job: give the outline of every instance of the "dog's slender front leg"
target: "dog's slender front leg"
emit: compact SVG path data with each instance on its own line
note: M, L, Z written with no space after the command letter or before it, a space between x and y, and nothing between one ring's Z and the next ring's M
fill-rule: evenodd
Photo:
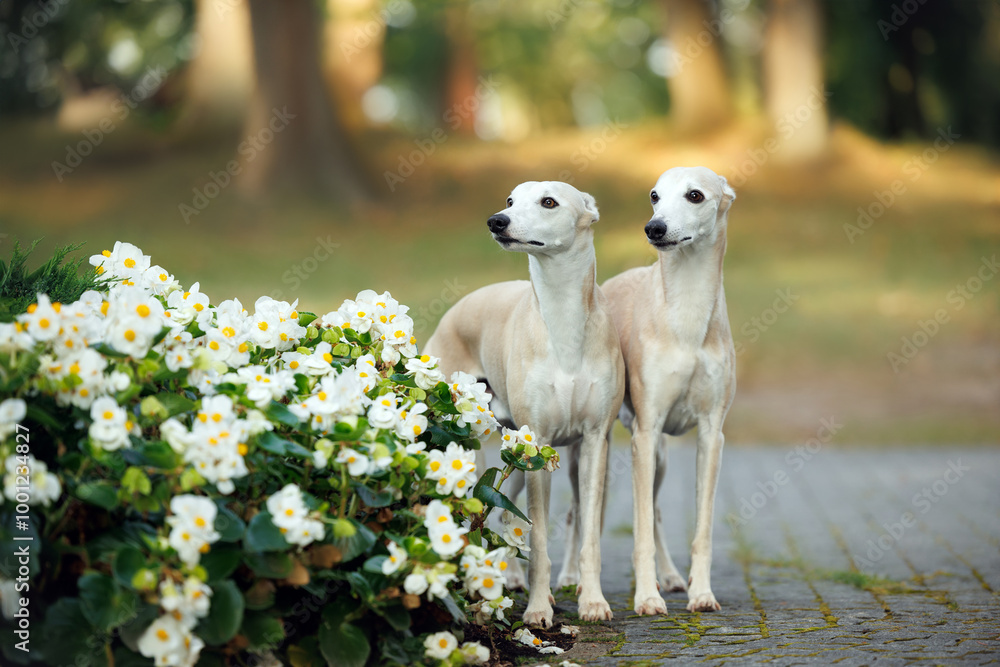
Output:
M603 595L600 582L601 561L600 542L604 487L608 448L607 428L585 433L579 455L580 481L585 492L580 495L580 522L582 547L580 551L580 584L578 588L578 599L579 615L582 620L591 621L611 620L613 616L610 606Z
M580 565L579 561L580 549L579 541L580 535L580 503L579 480L579 466L580 446L578 442L566 447L564 456L568 458L568 469L572 492L572 503L567 515L565 525L564 552L563 563L557 581L557 587L576 586L580 583Z
M714 504L724 440L721 430L722 418L714 417L699 423L698 432L698 445L696 463L696 514L695 533L691 553L691 566L688 591L689 601L687 608L690 611L715 611L721 608L711 590L710 577Z
M547 548L547 524L551 478L551 473L544 471L526 472L528 507L528 516L532 523L530 536L529 573L529 594L527 607L523 617L524 622L529 625L551 627L553 615L551 588L551 565Z
M653 494L654 504L656 555L656 559L658 578L661 594L665 592L686 590L684 580L673 562L668 549L663 525L661 508L659 502L660 489L666 473L668 458L668 435L661 435L656 458L656 470Z
M656 458L656 449L659 438L659 431L646 430L646 424L636 423L632 438L633 516L633 531L634 541L633 564L636 580L636 589L633 608L638 615L650 615L666 613L666 604L657 589L655 566L654 525L654 516L652 504Z

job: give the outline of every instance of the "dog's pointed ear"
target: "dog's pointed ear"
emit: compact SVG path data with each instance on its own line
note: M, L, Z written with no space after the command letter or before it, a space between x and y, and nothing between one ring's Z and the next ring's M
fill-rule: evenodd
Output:
M729 209L736 197L736 193L728 183L725 177L720 175L719 179L722 191L722 198L719 204L718 211L719 215L725 214Z
M591 224L599 221L600 217L599 211L597 207L595 198L588 193L580 192L583 199L585 211L591 215Z

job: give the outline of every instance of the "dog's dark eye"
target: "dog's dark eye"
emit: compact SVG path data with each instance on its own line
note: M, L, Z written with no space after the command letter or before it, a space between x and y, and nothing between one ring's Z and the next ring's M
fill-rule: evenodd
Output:
M556 202L552 197L546 197L541 200L541 205L545 208L551 209L560 205Z
M650 199L653 204L657 203L659 200L659 196L656 192L655 190L650 192Z
M513 199L509 197L506 201L507 206L510 207L513 205Z
M697 190L693 190L686 193L686 198L692 203L701 203L705 198L702 192Z

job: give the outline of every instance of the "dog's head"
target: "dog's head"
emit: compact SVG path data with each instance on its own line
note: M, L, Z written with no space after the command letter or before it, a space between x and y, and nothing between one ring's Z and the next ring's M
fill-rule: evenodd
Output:
M724 177L705 167L676 167L663 173L649 194L654 213L644 228L648 241L659 250L664 251L683 247L705 239L714 240L718 229L736 196Z
M531 181L516 186L506 201L506 208L491 216L486 222L494 238L505 250L525 252L532 254L550 254L569 249L580 232L586 230L600 218L594 198L566 183L554 181L537 182Z

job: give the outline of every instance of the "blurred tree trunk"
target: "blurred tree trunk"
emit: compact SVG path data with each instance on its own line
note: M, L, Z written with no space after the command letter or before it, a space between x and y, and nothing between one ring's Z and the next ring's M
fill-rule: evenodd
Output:
M193 126L216 128L220 125L237 124L244 120L253 89L254 73L252 44L249 11L246 3L223 0L196 0L195 32L198 40L197 52L186 71L184 123Z
M383 48L386 26L381 0L326 0L328 17L324 26L324 44L323 69L326 80L345 125L350 128L359 129L367 124L361 105L363 94L380 80L383 69Z
M782 148L776 155L777 159L790 162L812 159L822 154L827 148L828 126L824 89L822 15L818 0L769 0L767 22L762 57L766 111L784 137Z
M672 46L674 62L670 64L671 75L667 79L671 106L671 116L680 128L688 130L708 129L731 118L732 103L723 59L719 43L721 37L715 23L711 0L663 0L666 11L666 35Z
M458 134L474 135L477 112L483 101L475 96L479 85L479 69L473 30L468 19L468 3L462 3L451 7L447 10L445 27L449 45L449 53L445 85L444 103L445 109L444 113L450 130Z
M322 48L320 39L321 19L319 9L314 0L249 0L256 67L257 85L237 157L244 161L240 181L243 190L254 195L280 189L311 191L342 202L361 201L369 196L367 183L356 157L350 147L347 134L331 102L321 71Z

